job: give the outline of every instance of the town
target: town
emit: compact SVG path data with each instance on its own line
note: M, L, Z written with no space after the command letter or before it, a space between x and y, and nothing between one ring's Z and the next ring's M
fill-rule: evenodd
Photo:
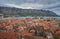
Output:
M46 18L45 19L41 17L33 18L35 17L31 17L29 18L18 18L16 19L12 18L8 19L0 20L0 39L60 39L60 18L58 19L57 19L53 17L48 18L50 19Z

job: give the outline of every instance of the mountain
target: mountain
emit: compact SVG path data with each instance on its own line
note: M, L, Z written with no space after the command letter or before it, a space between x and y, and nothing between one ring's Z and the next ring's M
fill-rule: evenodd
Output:
M59 16L57 14L53 12L48 10L36 9L24 9L12 7L0 7L0 14L7 15L12 15L13 17L13 15L26 16Z

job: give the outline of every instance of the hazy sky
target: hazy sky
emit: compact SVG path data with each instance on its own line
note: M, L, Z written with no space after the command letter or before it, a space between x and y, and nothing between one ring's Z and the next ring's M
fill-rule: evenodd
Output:
M14 7L26 9L47 9L53 11L59 15L60 15L60 0L0 0L0 6L5 6Z

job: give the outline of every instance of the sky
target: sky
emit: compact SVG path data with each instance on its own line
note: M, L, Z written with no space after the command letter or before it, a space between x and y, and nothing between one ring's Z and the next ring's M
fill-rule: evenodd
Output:
M11 7L21 8L26 9L44 9L52 11L59 15L60 15L60 0L0 0L0 6Z

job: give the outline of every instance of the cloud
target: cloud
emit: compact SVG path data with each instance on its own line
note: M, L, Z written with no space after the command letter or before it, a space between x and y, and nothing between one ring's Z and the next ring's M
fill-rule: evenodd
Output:
M6 5L11 7L17 7L17 8L20 8L21 7L21 8L36 8L36 9L43 9L44 8L44 9L53 9L53 8L57 8L59 3L60 4L59 0L0 0L0 5L6 6ZM59 7L60 7L60 6Z
M49 6L45 9L51 9L58 8L59 7L60 9L60 3L56 3L48 5Z
M43 8L44 5L42 4L34 4L28 3L30 4L24 3L26 4L15 5L17 4L5 4L6 6L11 7L21 8L26 9L35 9L39 8L39 9Z

